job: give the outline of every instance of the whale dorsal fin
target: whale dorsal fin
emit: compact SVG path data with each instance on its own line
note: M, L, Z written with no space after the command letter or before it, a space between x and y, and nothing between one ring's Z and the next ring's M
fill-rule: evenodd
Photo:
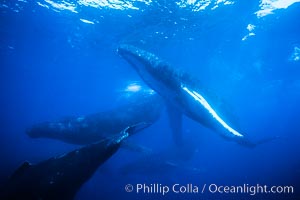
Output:
M167 105L167 111L169 119L169 123L173 136L174 141L176 145L181 146L183 145L182 127L182 114L175 106L171 105Z

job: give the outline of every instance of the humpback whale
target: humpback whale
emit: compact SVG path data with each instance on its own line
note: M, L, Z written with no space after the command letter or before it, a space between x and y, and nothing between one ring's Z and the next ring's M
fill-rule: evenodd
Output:
M67 117L60 120L40 123L32 126L25 132L32 138L48 138L60 140L67 143L77 144L82 145L94 143L104 138L119 134L121 130L122 130L128 126L142 122L153 123L159 118L163 105L161 97L154 92L138 92L131 96L129 100L122 105L113 109L84 116L77 116Z
M118 47L118 54L133 66L133 67L146 84L164 98L167 103L168 108L167 108L170 118L171 127L174 137L176 143L180 146L182 142L181 118L183 114L217 133L221 136L231 141L234 141L242 145L249 147L254 147L258 144L266 142L275 138L264 139L258 142L252 142L243 134L234 128L232 124L227 120L225 120L225 116L221 109L217 109L216 102L213 101L213 96L210 92L205 90L198 81L185 72L178 71L170 67L169 64L152 53L146 51L130 45L123 44Z
M14 173L7 182L0 190L0 199L14 200L23 199L40 200L38 199L51 200L55 199L60 200L64 200L73 199L80 187L93 175L97 168L113 155L119 148L122 142L131 135L149 126L151 124L141 123L136 125L128 127L118 134L113 137L107 138L93 144L87 145L79 149L74 150L66 154L46 160L32 166L29 162L26 162L20 167Z

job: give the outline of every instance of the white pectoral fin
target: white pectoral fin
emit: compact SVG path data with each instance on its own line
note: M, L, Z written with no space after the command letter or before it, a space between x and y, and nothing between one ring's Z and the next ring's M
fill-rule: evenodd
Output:
M210 105L202 95L197 92L193 90L191 90L187 87L182 85L181 88L189 95L194 98L195 101L197 101L208 111L211 116L229 132L235 136L239 137L243 137L243 135L238 132L228 125L216 112Z
M182 127L182 113L178 109L171 105L167 105L167 111L169 119L169 123L173 136L174 142L175 140L176 145L180 146L183 144Z

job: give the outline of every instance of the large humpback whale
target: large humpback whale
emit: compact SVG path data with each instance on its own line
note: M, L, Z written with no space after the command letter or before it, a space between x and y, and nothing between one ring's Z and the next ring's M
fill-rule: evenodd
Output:
M154 92L137 92L130 97L124 104L113 109L84 116L76 116L68 117L55 121L44 122L34 125L26 131L28 135L33 138L48 138L60 140L68 143L84 145L96 142L104 138L113 136L120 133L120 131L129 126L135 124L142 122L153 123L159 118L163 105L161 97Z
M93 175L97 168L113 155L119 148L122 142L131 135L149 126L151 124L141 123L136 125L128 127L119 134L93 144L87 145L79 149L74 150L66 154L46 160L34 165L27 162L17 169L7 182L0 190L0 199L15 200L23 199L38 200L42 199L45 200L64 200L73 199L80 187Z
M235 129L231 123L227 120L225 120L225 116L221 109L217 109L216 102L214 102L210 93L203 88L199 82L186 73L177 71L169 66L169 64L159 58L154 54L130 45L123 44L118 47L118 54L130 63L144 81L151 88L155 91L167 101L171 125L175 140L176 143L180 145L182 140L181 131L181 119L182 113L192 119L213 130L223 137L232 141L235 141L240 144L249 147L255 147L256 145L273 139L273 138L263 140L255 143L251 141L243 134Z

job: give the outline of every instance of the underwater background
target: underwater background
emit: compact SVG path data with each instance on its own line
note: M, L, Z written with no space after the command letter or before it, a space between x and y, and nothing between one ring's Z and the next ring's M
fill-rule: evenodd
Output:
M147 129L133 136L130 140L153 151L153 157L145 159L142 153L121 149L103 165L99 168L92 178L82 186L75 199L275 199L299 199L300 195L300 105L300 5L299 0L254 0L250 1L202 0L64 0L0 0L0 56L1 60L0 75L0 185L26 160L36 163L81 147L49 139L31 139L26 134L26 129L37 123L59 119L66 116L86 115L113 108L130 98L130 93L139 92L135 89L147 87L129 64L118 55L116 50L121 43L131 44L154 53L168 62L173 67L189 72L228 103L230 108L243 132L255 139L272 136L280 136L277 140L249 149L223 139L213 132L188 118L183 118L184 140L194 149L181 153L186 154L186 159L176 159L172 136L165 110L157 122ZM244 185L293 186L294 194L228 194L208 193L157 194L126 192L124 188L126 184L158 184L170 186L177 183L183 185L191 184L200 186L204 184L233 185Z

